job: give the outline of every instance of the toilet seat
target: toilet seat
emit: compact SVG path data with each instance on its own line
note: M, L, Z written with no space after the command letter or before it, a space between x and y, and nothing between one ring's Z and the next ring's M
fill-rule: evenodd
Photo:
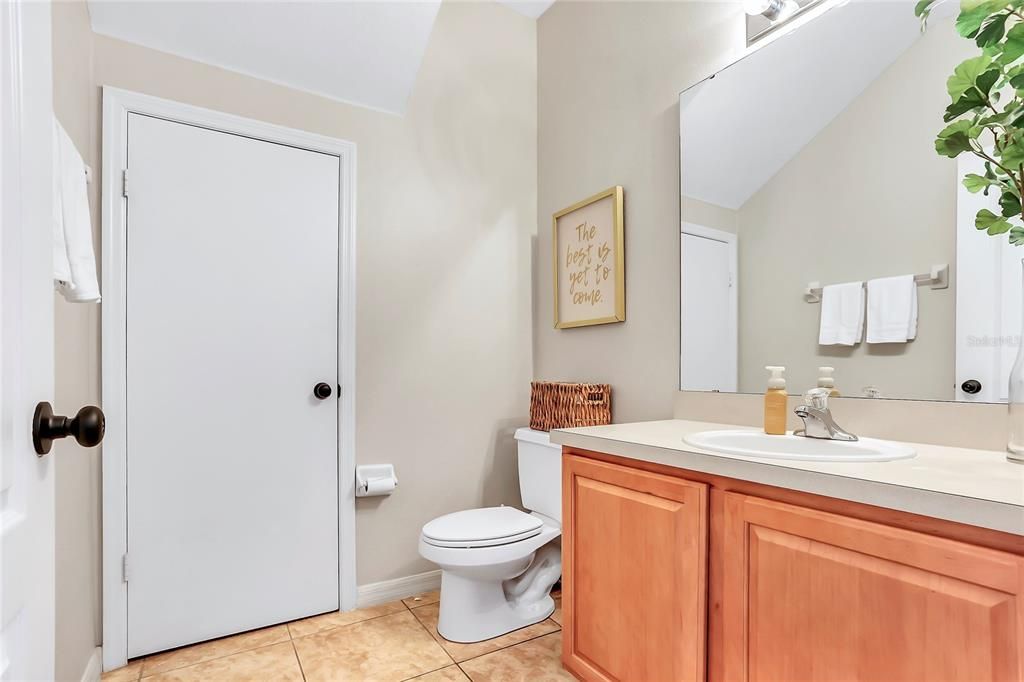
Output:
M461 511L442 516L426 524L422 531L422 538L425 543L438 547L457 548L465 548L490 547L514 543L534 537L540 534L544 525L540 518L511 507L491 507Z

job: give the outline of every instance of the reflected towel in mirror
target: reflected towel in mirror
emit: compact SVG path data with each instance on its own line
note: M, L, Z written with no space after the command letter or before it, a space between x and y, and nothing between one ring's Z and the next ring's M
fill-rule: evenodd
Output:
M898 276L871 280L867 282L867 343L904 343L916 337L918 314L917 288L913 275Z
M825 286L822 291L821 313L819 335L819 345L839 345L852 346L861 342L863 335L865 298L864 296L864 283L859 281Z

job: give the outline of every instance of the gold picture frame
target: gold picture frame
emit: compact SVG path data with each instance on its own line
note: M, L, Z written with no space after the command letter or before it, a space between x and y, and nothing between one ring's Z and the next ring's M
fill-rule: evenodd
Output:
M574 204L554 214L552 224L554 323L556 330L612 323L625 321L624 222L624 194L622 186L614 186ZM608 292L614 293L609 301Z

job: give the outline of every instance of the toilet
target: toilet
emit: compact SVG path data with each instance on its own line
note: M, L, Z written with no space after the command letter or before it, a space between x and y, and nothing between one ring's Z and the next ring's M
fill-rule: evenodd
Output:
M506 506L465 510L441 516L424 525L419 542L419 554L441 567L442 579L438 632L449 641L468 643L492 638L546 619L555 609L549 590L561 575L561 448L550 442L548 433L522 428L516 431L519 477L523 505L530 513Z

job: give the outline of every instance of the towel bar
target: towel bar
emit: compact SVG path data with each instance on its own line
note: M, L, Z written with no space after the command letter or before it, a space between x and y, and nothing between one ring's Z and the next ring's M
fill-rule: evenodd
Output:
M948 274L949 276L949 264L941 264L939 265L933 265L929 273L919 274L914 274L914 280L917 285L927 285L933 289L946 289L949 285ZM815 281L808 284L804 291L804 298L807 303L820 303L823 289L820 282Z

